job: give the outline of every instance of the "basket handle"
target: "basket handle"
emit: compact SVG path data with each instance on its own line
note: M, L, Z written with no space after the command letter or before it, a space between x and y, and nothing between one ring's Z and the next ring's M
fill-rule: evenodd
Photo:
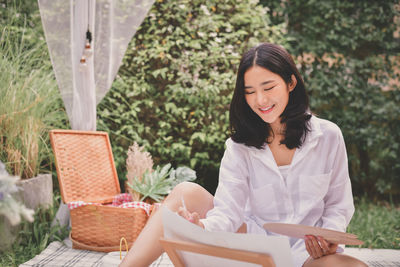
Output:
M120 240L120 260L122 260L122 241L126 242L125 243L126 249L127 254L128 252L128 244L125 238L123 236Z

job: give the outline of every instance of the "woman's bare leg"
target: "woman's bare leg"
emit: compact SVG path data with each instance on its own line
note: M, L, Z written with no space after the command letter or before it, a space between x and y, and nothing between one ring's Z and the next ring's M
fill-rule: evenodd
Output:
M162 254L163 250L159 242L160 237L163 236L163 232L161 212L155 212L151 217L142 231L134 243L132 247L120 266L125 267L129 266L140 267L148 266ZM185 201L186 207L189 212L197 212L201 218L205 218L206 213L213 208L213 197L209 192L199 185L194 183L185 182L176 186L162 204L173 211L177 211L181 205L182 195Z
M326 256L316 259L309 257L304 264L303 267L329 267L333 266L338 267L368 267L365 263L355 258L348 255L337 253L338 254L334 254Z

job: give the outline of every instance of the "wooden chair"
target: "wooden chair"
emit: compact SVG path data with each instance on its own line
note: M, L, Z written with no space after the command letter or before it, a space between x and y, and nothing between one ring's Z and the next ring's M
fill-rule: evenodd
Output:
M276 266L271 256L267 254L261 253L252 252L241 250L203 244L184 241L180 241L161 238L160 241L161 244L168 255L175 267L185 267L183 261L177 252L177 250L191 252L206 255L229 259L245 262L256 264L258 264L264 267L276 267Z

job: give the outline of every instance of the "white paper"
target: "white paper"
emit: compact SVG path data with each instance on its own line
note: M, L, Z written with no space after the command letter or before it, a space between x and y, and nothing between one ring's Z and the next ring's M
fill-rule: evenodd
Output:
M249 234L243 234L224 232L209 232L191 223L167 208L163 206L161 210L164 229L164 237L168 239L193 242L242 250L260 253L266 253L272 256L275 263L276 267L288 267L293 266L292 257L288 238L284 236L272 236ZM227 259L187 252L178 252L184 261L185 266L196 267L224 266L235 267L240 267L259 266L259 265Z

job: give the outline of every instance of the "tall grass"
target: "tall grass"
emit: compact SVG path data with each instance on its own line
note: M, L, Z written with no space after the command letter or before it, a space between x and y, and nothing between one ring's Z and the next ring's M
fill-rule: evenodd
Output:
M356 199L356 210L351 222L347 230L352 233L356 234L359 238L365 242L361 247L368 248L400 249L400 206L387 203L388 202L374 203L366 197Z
M66 118L55 79L52 71L45 41L39 37L32 43L32 34L27 34L31 29L24 27L15 27L12 18L8 24L1 26L0 45L0 148L0 160L6 163L7 169L10 173L25 178L33 177L43 170L48 170L51 162L52 154L48 144L48 129L55 127L61 127L66 122Z

